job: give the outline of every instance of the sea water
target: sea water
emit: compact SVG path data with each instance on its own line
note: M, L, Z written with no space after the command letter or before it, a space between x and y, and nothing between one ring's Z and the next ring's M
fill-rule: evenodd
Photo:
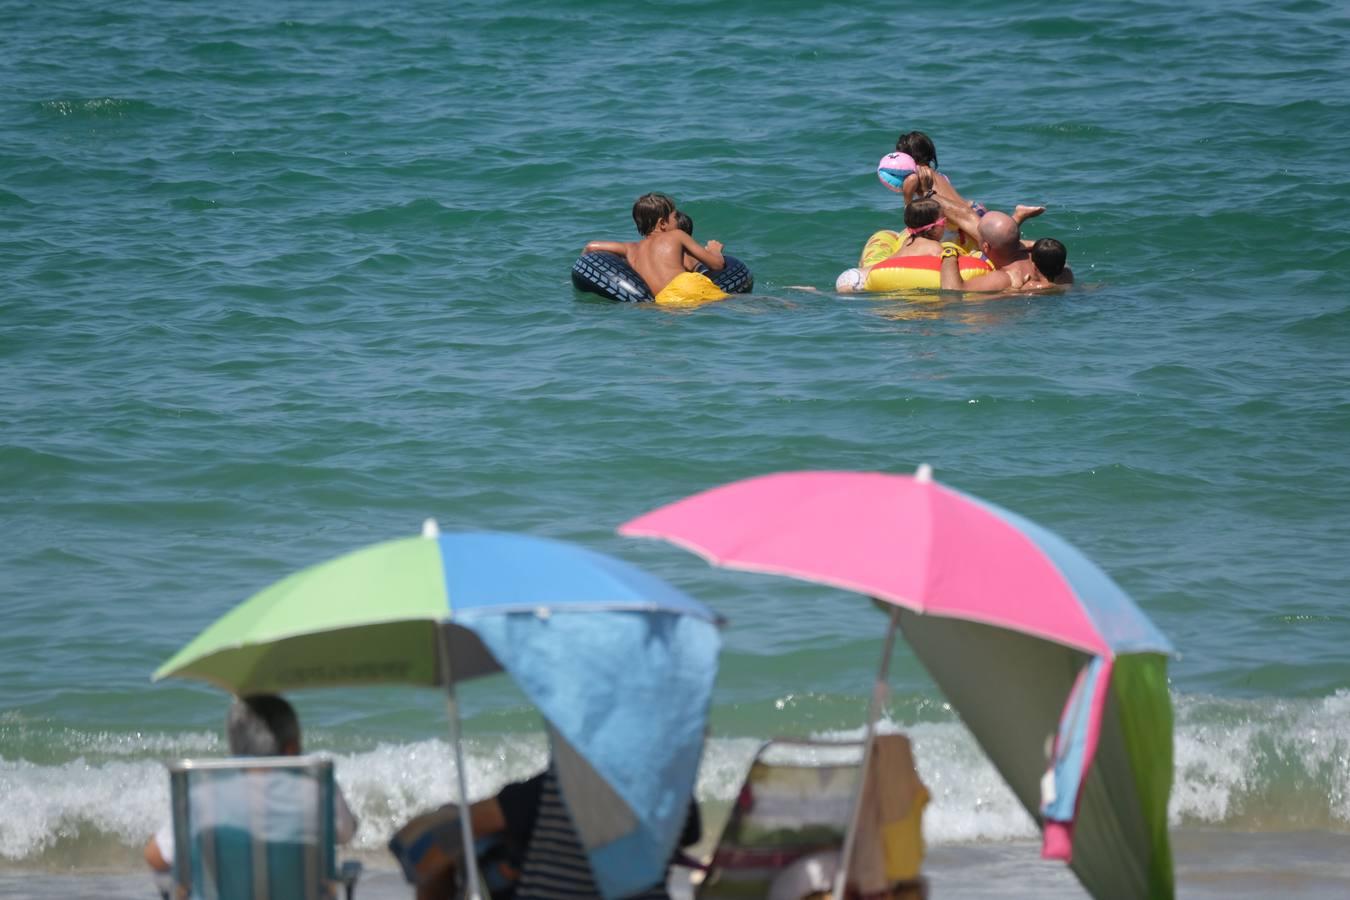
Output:
M614 526L655 506L719 483L776 470L832 468L908 472L926 461L941 481L1019 512L1068 537L1116 578L1175 643L1176 773L1170 816L1181 832L1350 832L1350 369L1344 214L1350 201L1350 16L1334 2L966 4L945 10L874 3L405 2L388 9L346 2L129 3L0 4L0 759L0 869L134 867L138 846L167 813L163 759L222 753L223 694L203 685L148 682L154 668L225 610L289 571L439 519L442 529L506 529L572 540L643 565L721 611L729 622L698 795L711 805L731 799L758 742L772 734L858 735L886 621L861 597L786 580L720 571L671 546L616 537ZM1063 239L1080 285L1069 294L980 301L833 295L831 286L874 229L899 225L901 201L875 179L875 162L912 128L929 132L955 186L993 208L1045 203L1025 234ZM443 703L434 691L386 689L296 694L309 748L330 751L372 853L398 821L452 792ZM645 191L664 191L756 273L755 294L689 312L620 305L573 292L567 270L587 239L634 239L629 205ZM885 726L909 732L934 799L925 823L931 845L1000 845L1036 831L905 647L897 649ZM470 789L481 795L543 764L538 718L500 678L464 688Z

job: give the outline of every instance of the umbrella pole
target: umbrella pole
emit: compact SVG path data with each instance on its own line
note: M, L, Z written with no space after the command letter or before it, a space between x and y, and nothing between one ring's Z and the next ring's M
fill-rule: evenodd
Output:
M460 721L454 680L451 667L447 626L442 624L437 627L439 659L441 671L446 680L447 704L450 738L454 754L458 787L458 796L466 878L466 889L465 900L482 900L483 896L475 851L475 839L473 834L461 736Z
M879 669L873 688L865 731L861 773L855 790L849 824L842 851L842 856L833 887L833 900L843 900L849 870L859 828L864 796L870 770L876 725L888 695L888 674L900 613L899 607L892 607L890 619Z

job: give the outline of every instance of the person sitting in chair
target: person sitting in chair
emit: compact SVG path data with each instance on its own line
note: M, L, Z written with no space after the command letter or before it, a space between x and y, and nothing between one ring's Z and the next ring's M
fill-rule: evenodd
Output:
M226 725L227 741L231 755L242 757L298 756L301 752L301 734L299 722L293 707L280 696L260 694L234 699L227 714ZM143 851L146 863L155 871L167 872L172 869L175 849L173 825L171 819L148 840ZM358 825L339 788L334 789L335 836L338 844L349 843Z
M587 856L563 799L554 766L523 782L506 784L496 796L470 805L470 822L481 851L484 837L500 839L494 850L494 871L482 873L491 886L493 900L504 897L514 900L541 900L558 897L599 897ZM455 862L447 862L437 873L423 873L416 885L416 900L445 900L454 896L459 874ZM692 800L678 846L686 847L698 842L702 832L697 802ZM664 880L624 900L669 900ZM457 807L446 806L431 814L441 823L457 822ZM449 834L444 835L444 846L454 847L459 838ZM401 842L397 834L389 846L398 855Z

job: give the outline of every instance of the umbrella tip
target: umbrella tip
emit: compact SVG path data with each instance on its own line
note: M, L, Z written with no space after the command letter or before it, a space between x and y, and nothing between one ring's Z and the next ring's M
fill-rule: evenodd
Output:
M423 521L421 536L425 538L433 539L439 537L440 531L437 521L433 518L429 517Z
M932 480L932 466L926 463L922 463L917 468L914 476L916 481L920 483L930 483Z

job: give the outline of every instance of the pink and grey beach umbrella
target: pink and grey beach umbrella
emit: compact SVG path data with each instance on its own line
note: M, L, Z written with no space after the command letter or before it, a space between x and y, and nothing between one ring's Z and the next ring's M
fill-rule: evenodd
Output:
M804 579L862 593L891 605L891 621L867 728L868 748L884 697L891 645L897 628L1043 833L1043 857L1066 860L1093 897L1172 897L1175 891L1166 812L1172 777L1172 714L1165 670L1172 646L1137 606L1104 572L1062 538L1016 514L933 481L926 465L914 477L868 472L793 472L761 476L710 489L639 516L619 527L620 534L667 539L721 566ZM852 832L843 858L851 856Z

